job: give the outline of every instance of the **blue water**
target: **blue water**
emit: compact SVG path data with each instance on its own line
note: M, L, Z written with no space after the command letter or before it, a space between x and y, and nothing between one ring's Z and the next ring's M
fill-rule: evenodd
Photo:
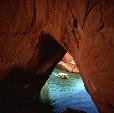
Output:
M88 113L98 113L97 109L93 102L91 98L85 89L83 82L79 74L74 74L65 72L65 73L67 73L69 77L69 78L64 80L58 77L57 75L59 72L60 74L61 70L57 69L55 69L50 76L50 77L47 82L46 84L48 89L48 95L49 97L52 101L53 107L53 111L55 111L55 113L59 113L63 111L67 108L69 108L81 110L86 111ZM65 71L63 71L62 72L63 72Z

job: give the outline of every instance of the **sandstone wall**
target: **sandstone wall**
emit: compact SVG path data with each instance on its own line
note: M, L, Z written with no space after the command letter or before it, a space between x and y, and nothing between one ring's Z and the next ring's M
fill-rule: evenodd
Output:
M64 55L67 50L73 57L75 61L76 61L86 87L92 98L95 102L100 112L101 113L113 113L114 111L114 50L114 5L114 1L112 0L109 1L105 0L2 0L0 3L0 64L0 80L4 85L0 85L0 89L5 90L5 83L4 80L7 79L8 73L10 73L11 69L16 67L25 72L29 72L33 74L29 76L34 76L33 72L37 75L42 75L47 74L46 79L43 75L41 80L45 83L45 81L54 67L61 59ZM57 45L57 49L61 45L60 49L58 49L56 53L55 50L47 51L50 53L49 58L45 60L45 62L41 59L37 59L43 57L48 57L45 49L42 50L42 43L40 47L39 45L40 40L45 37L52 38L57 41L60 45ZM40 65L45 67L44 70L46 71L40 73ZM11 88L7 85L9 90ZM46 46L46 48L50 47L50 46ZM50 45L50 43L46 44ZM40 50L41 52L37 52Z

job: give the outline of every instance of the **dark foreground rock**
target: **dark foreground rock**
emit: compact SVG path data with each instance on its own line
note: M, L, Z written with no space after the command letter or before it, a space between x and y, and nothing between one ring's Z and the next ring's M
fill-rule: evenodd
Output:
M61 113L87 113L87 112L79 110L76 110L68 108L69 109L67 109L63 112Z

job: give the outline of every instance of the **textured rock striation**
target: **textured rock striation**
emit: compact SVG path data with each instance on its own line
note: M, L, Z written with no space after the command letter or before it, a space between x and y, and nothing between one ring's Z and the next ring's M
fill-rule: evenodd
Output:
M36 90L39 91L48 78L50 74L56 65L62 58L67 51L72 55L78 67L86 87L92 98L97 106L100 113L114 113L114 20L114 1L112 0L109 1L105 0L1 0L0 3L0 67L0 97L5 106L11 106L11 103L7 104L8 99L12 98L16 95L13 102L14 106L17 98L19 104L21 99L27 104L29 99L30 102L36 100ZM6 94L10 97L6 99L4 94ZM27 97L26 99L23 97Z

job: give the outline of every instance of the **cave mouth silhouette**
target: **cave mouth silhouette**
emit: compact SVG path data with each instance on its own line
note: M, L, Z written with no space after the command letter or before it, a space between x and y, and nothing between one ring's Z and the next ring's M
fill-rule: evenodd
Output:
M55 68L56 66L62 59L67 52L68 51L64 49L50 34L43 34L43 32L40 36L39 47L39 54L40 56L38 60L39 64L38 63L37 69L42 70L44 71L46 62L49 64L50 62L53 63L52 67L49 67L50 69L46 71L50 73L45 73L44 77L44 79L47 74L50 75L49 80L47 77L47 83L45 79L45 83L46 82L41 92L40 99L41 97L41 104L42 102L44 106L45 105L49 103L52 105L52 110L57 113L63 112L65 109L69 108L69 107L73 109L86 111L88 113L98 113L97 109L90 96L87 92L85 88L82 80L80 74L74 75L72 74L74 73L68 73L69 78L65 80L58 78L57 73L61 72L63 70L57 70L59 69ZM67 105L66 103L70 103L70 99L75 101L72 101L72 104ZM78 106L73 106L73 103L75 104ZM76 103L75 103L76 97L77 99ZM64 72L62 73L66 73L68 72ZM61 102L59 101L57 100L61 100ZM51 68L51 72L50 70ZM55 73L57 74L54 74ZM69 89L71 90L68 90ZM71 97L73 98L70 98ZM84 101L85 100L87 101Z
M22 112L31 113L37 113L40 111L41 113L44 112L49 113L54 112L51 110L55 110L55 112L57 112L61 111L65 110L66 106L64 108L64 102L58 102L61 104L56 104L54 102L55 100L51 99L46 101L52 101L50 102L56 106L50 106L50 104L43 104L39 102L39 97L38 97L42 87L46 82L46 81L50 79L49 75L53 75L52 70L56 71L58 74L57 70L54 69L59 62L64 56L67 51L50 35L48 34L41 34L39 38L39 42L35 50L36 54L37 53L30 64L34 64L34 60L36 63L36 64L31 72L29 69L29 71L15 67L14 67L10 70L9 71L7 76L0 82L0 86L5 86L1 89L0 96L0 109L1 107L0 112L4 111L4 113L24 113ZM73 85L74 78L71 77L71 79L68 87ZM64 98L69 99L71 99L69 95L69 98L68 95L65 95L63 99L64 101ZM65 83L62 79L61 85L66 86L66 81ZM53 79L59 79L55 74ZM58 111L56 110L51 107L60 108ZM57 91L54 95L56 94L60 94L61 91ZM66 92L64 91L64 94L70 94L66 91ZM62 106L63 103L63 108L59 107L59 105ZM64 90L65 90L64 86L62 90ZM83 98L85 99L86 98L82 95ZM68 104L67 108L70 107ZM79 85L76 87L79 88ZM55 85L59 85L61 84L57 84ZM59 89L61 88L57 88L55 89ZM61 99L59 98L59 100L63 100ZM73 90L75 89L70 88ZM72 75L71 75L71 76L75 77ZM55 87L54 85L53 89ZM68 102L70 101L65 101ZM44 109L41 108L43 107ZM4 108L5 106L5 110Z
M79 113L84 113L81 111L85 111L85 113L98 113L98 111L95 105L90 96L87 92L84 86L84 84L80 75L80 73L72 73L62 69L55 67L55 68L51 74L49 78L43 87L40 94L40 98L42 103L50 103L52 106L52 111L55 113L61 113L68 109L72 109L73 110L77 113L76 110L79 110ZM59 77L60 74L65 75L66 75L66 79L65 76L63 79L60 75Z

